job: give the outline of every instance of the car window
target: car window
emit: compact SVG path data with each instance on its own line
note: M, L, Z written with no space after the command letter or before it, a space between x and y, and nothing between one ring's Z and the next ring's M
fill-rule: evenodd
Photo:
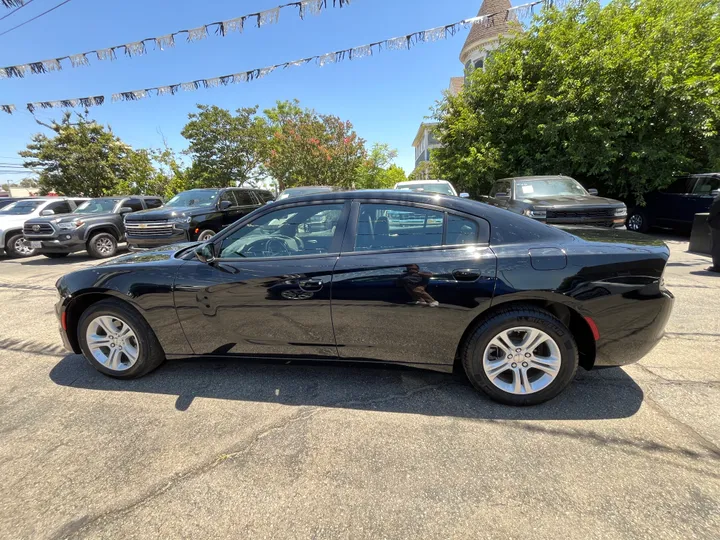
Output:
M139 199L134 198L128 200L123 203L123 207L127 207L132 209L133 212L143 210L143 206L141 200Z
M265 204L265 203L274 199L274 198L271 192L262 190L259 190L254 192L255 195L258 199L261 204Z
M699 177L693 189L692 193L700 195L710 195L712 191L720 189L720 176L716 177L712 176L705 177Z
M43 204L45 204L45 200L20 200L12 203L0 209L0 215L25 215L30 214Z
M449 214L447 222L447 231L445 245L454 245L473 244L478 242L478 238L479 228L477 222L455 215Z
M306 205L280 209L266 214L241 227L223 240L220 252L220 258L259 258L296 256L329 253L336 230L343 208L343 204L328 204L324 205Z
M246 190L236 190L235 194L239 206L257 205L257 203L253 197L251 192Z
M565 177L558 177L556 178L528 179L516 180L515 185L515 198L520 199L527 197L538 198L562 196L583 195L587 195L588 193L579 182L571 178Z
M498 193L510 193L511 185L510 181L499 181L501 182L496 182L491 191L489 196L494 197Z
M120 199L99 198L101 199L94 199L86 201L79 205L73 213L78 214L90 214L111 213Z
M68 201L58 201L50 204L44 209L48 210L52 210L56 214L62 214L71 213L72 209Z
M388 204L362 204L360 208L354 251L367 251L389 249L402 249L438 246L442 246L444 212L409 206Z
M147 208L150 209L162 207L163 203L161 199L145 199L145 203Z
M230 190L229 190L222 193L219 200L221 203L225 201L230 202L231 207L235 207L238 206L238 203L235 196L234 192Z
M684 194L688 193L689 189L688 184L690 178L684 177L676 180L667 187L661 190L666 193L677 194Z

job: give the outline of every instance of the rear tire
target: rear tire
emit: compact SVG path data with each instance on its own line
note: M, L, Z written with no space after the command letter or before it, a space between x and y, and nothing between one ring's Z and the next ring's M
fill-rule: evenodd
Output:
M466 374L475 388L482 391L494 400L508 405L523 406L540 404L555 397L565 389L574 377L578 366L578 350L572 334L562 322L547 311L530 306L503 308L480 324L467 339L461 351L461 357Z
M120 379L131 379L140 377L157 368L165 359L165 354L155 334L144 319L131 307L119 300L107 299L92 305L81 315L77 330L77 336L84 356L95 369L109 376ZM118 351L118 361L113 364L113 351L112 344L116 344ZM135 353L129 355L125 354L126 346ZM102 345L104 337L108 342L107 346ZM125 336L121 335L125 329L129 329ZM110 327L109 331L104 329Z
M7 255L11 258L23 258L30 257L36 254L36 250L30 248L28 243L25 241L22 232L11 233L7 239L5 248Z
M628 217L627 222L627 229L636 232L642 233L646 233L650 228L650 227L647 215L645 212L639 209L634 209Z
M58 259L63 258L68 256L68 253L43 253L44 256L51 259Z
M87 250L90 255L95 258L108 258L114 256L117 252L117 241L114 236L108 233L101 232L96 234L91 237L87 244Z

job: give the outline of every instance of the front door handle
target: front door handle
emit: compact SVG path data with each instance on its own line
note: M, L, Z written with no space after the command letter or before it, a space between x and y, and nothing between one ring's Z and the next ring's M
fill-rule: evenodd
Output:
M453 271L452 276L458 281L469 282L473 282L478 280L481 276L481 272L476 269L460 269Z
M323 281L321 280L309 279L311 280L299 280L298 283L299 287L304 291L309 292L315 292L321 290L323 286Z

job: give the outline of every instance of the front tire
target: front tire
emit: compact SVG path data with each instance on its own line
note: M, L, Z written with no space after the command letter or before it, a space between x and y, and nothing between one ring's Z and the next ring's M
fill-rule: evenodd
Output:
M5 246L7 255L11 258L25 258L35 255L36 250L31 248L29 243L24 238L22 233L11 233L8 238Z
M97 233L91 237L87 244L87 250L90 255L95 258L108 258L114 256L117 252L117 241L114 236L108 233Z
M475 388L482 391L494 400L508 405L523 406L540 404L555 397L565 389L574 377L578 366L578 353L575 341L571 333L561 321L545 310L528 306L502 309L478 326L466 341L461 353L464 368L469 379Z
M210 230L204 230L198 234L197 241L200 242L205 242L209 240L216 234L214 231Z
M636 232L643 233L647 232L650 228L649 223L647 216L645 212L639 209L635 209L628 217L627 222L627 229Z
M138 378L157 368L165 359L165 354L157 338L144 319L133 309L119 300L109 299L91 305L81 316L78 327L78 339L84 356L95 369L109 376L121 379Z

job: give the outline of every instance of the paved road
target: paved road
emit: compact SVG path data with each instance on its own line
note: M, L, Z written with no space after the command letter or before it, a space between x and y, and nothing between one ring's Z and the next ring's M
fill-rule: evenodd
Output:
M82 358L61 350L52 309L55 279L63 273L95 263L77 254L62 262L35 258L22 261L0 260L0 538L8 538L484 538L718 538L720 526L720 278L704 272L708 257L686 253L687 243L674 240L666 282L678 299L665 340L639 364L626 368L579 374L571 390L549 404L529 409L504 408L477 394L461 378L412 370L331 365L215 361L170 363L141 380L121 383L97 374Z

